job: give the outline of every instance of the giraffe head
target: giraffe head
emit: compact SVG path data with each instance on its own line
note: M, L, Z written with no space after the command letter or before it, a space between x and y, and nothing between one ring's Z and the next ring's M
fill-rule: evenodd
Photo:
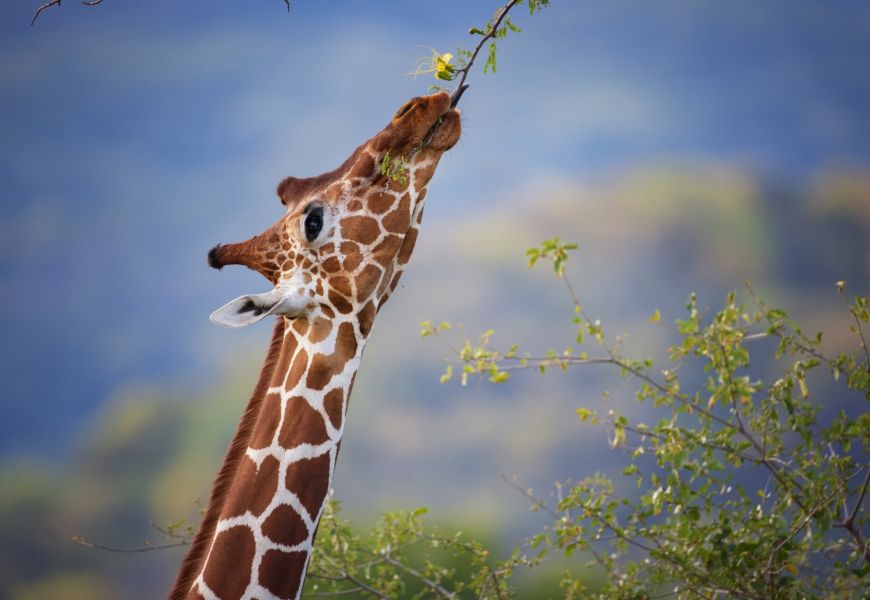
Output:
M219 269L228 264L242 264L264 275L275 287L269 292L241 296L215 311L210 317L214 323L231 327L250 325L271 314L294 318L313 314L359 314L369 327L376 311L395 287L416 241L427 186L442 154L456 144L461 134L460 116L445 92L406 101L383 130L355 150L341 166L331 172L305 179L286 177L276 190L287 212L264 232L244 242L216 246L208 253L209 265Z

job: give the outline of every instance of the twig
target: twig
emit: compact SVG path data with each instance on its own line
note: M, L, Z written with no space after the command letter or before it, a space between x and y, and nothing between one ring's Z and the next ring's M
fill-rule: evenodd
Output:
M492 26L485 33L474 50L469 60L462 69L458 70L461 75L457 87L451 96L451 106L456 106L462 94L468 86L465 83L467 76L478 54L487 41L494 38L499 26L506 15L520 0L510 0L507 4L502 7Z
M106 546L96 543L77 535L71 538L72 541L82 546L117 553L141 553L167 549L189 545L190 541L182 540L174 543L154 546L148 545L136 548L119 548Z
M438 593L442 598L455 598L455 595L436 582L429 579L423 574L409 566L389 556L384 556L384 561L418 579L429 588L433 591Z
M844 525L853 523L862 505L863 501L868 489L868 484L870 484L870 468L868 468L867 472L863 481L858 498L857 497L856 503L849 517L844 521ZM870 465L866 466L870 467Z
M475 48L468 62L456 73L462 73L459 82L451 95L451 100L450 107L455 108L464 92L470 86L465 81L472 66L483 45L489 40L494 38L497 30L503 19L511 8L517 4L520 0L510 0L506 5L501 8L493 24L481 39ZM429 145L440 123L440 120L430 129L424 137L420 145L411 152L412 158L416 153Z
M861 533L854 525L854 521L861 508L870 483L870 465L866 465L868 469L861 486L859 494L854 507L852 511L846 519L839 525L847 530L862 553L862 557L865 563L870 564L870 550Z
M31 26L33 26L40 15L49 8L56 6L60 6L63 0L50 0L39 7L32 18L31 22ZM81 4L85 6L96 6L102 3L104 0L81 0Z
M727 388L733 413L737 422L737 430L752 446L759 455L759 460L770 472L805 514L810 514L807 508L799 496L805 492L798 482L788 477L773 465L762 446L749 431L745 426L734 392L732 375L733 373L725 346L720 344L725 369L724 373L720 373ZM791 486L797 488L798 494L792 493Z
M31 26L33 26L40 15L44 11L51 7L61 5L62 0L51 0L43 4L37 9L31 21Z
M848 299L844 296L844 301L848 310L852 316L856 324L855 331L861 341L861 345L865 358L865 360L868 371L870 371L870 349L868 349L866 338L865 338L861 321L853 308L849 304Z

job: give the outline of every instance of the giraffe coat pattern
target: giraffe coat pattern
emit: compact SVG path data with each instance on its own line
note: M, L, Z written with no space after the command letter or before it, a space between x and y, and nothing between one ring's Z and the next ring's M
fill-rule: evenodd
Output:
M442 154L457 143L461 130L459 111L451 108L449 95L443 93L412 99L401 107L387 127L361 146L336 170L309 179L286 178L276 190L288 212L263 233L241 243L216 246L208 255L213 268L238 263L260 272L275 286L271 292L242 296L214 312L211 320L226 326L248 325L273 314L277 319L265 364L213 487L208 508L169 597L230 600L299 598L319 521L332 480L344 426L348 400L366 342L377 313L397 285L417 239L428 184ZM386 157L402 157L403 178L389 177L382 168Z

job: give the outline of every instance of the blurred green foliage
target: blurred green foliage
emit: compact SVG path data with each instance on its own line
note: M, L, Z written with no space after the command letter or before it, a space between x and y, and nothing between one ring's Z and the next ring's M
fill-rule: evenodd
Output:
M463 386L471 376L501 384L511 370L608 365L637 385L636 400L655 407L657 420L651 425L624 415L626 409L609 403L604 409L577 408L582 423L607 426L611 448L630 451L621 475L632 479L638 492L620 492L611 477L596 471L579 481L557 483L557 501L547 502L515 483L536 509L546 512L554 521L529 541L541 561L551 552L592 554L592 563L607 575L601 590L589 590L578 568L567 571L562 584L566 597L631 598L858 598L864 596L870 568L870 518L864 507L870 481L870 354L864 332L870 322L867 297L855 296L842 308L852 319L853 348L828 357L822 350L822 331L808 337L783 309L769 307L746 283L753 307L738 303L736 293L729 293L723 308L707 316L692 293L686 308L687 316L674 322L680 339L668 348L668 364L655 368L652 358L632 359L607 338L601 322L588 317L563 269L569 251L578 247L553 238L528 251L530 268L540 259L551 261L573 299L577 346L537 355L493 347L491 329L474 342L466 338L456 345L447 339L455 329L450 323L423 323L421 335L438 337L455 356L441 380L449 381L455 365L461 369ZM812 399L809 379L820 366L850 394L848 405L832 414L824 414L826 389ZM758 352L772 354L781 372L766 383L751 368L750 351L766 340ZM839 280L831 289L846 299L846 283ZM585 340L593 340L594 356L583 350ZM650 321L662 322L657 308Z

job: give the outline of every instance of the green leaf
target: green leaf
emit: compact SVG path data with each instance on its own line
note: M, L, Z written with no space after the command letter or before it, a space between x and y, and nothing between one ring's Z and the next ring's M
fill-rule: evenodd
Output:
M492 375L488 380L494 383L502 383L506 381L510 378L510 373L506 371L499 371Z
M494 74L496 71L496 44L493 40L489 46L487 59L484 66L483 72L487 73L490 68Z
M576 413L581 417L581 421L585 422L591 418L595 416L596 412L590 409L581 407L576 409Z

